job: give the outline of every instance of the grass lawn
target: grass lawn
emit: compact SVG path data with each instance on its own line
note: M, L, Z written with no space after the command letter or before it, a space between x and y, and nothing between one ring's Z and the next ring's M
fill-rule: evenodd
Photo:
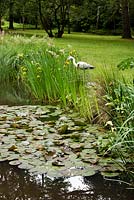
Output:
M74 50L75 49L78 53L83 61L86 61L96 66L96 67L103 66L115 66L121 61L126 58L130 57L134 57L134 40L124 40L119 36L106 36L94 35L78 33L73 33L69 35L68 34L64 34L63 38L59 39L54 39L54 43L59 46L66 47L70 44Z
M121 61L126 58L130 57L134 57L134 40L125 40L120 37L122 36L109 36L95 35L83 33L73 33L69 34L65 33L61 39L56 38L52 39L55 45L56 45L63 48L70 46L77 51L80 57L83 61L86 61L98 67L101 66L115 66ZM44 30L25 29L24 32L22 29L16 29L16 30L12 32L16 33L21 34L28 36L36 35L41 37L46 36L46 34ZM16 28L20 27L21 28L20 25L17 25Z
M123 60L130 57L134 57L134 40L130 40L122 39L121 36L107 36L97 35L82 33L73 33L69 34L65 33L62 38L58 39L59 38L53 38L52 40L55 45L61 48L68 48L76 50L81 60L88 62L93 65L98 69L98 71L103 67L108 67L108 68L112 67L116 67L118 63L119 63ZM14 33L21 34L28 36L36 35L40 37L47 37L47 36L44 30L25 29L24 31L21 29L15 29L17 30L13 31Z

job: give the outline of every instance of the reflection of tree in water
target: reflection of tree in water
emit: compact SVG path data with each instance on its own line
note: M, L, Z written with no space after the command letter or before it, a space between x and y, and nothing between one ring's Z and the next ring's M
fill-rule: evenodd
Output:
M94 175L96 176L88 177L84 177L84 181L87 185L88 184L92 183L94 190L93 188L94 195L93 193L94 198L92 199L99 200L132 200L134 195L134 190L128 190L126 189L127 185L119 182L118 180L114 181L115 179L110 181L105 179L100 175Z
M66 188L67 183L63 183L63 179L62 178L58 181L44 178L44 175L32 176L24 170L21 170L16 167L13 167L6 164L8 163L1 163L0 166L0 200L48 200L52 199L54 200L58 200L66 199L61 195L64 195L64 191L60 189L62 188Z
M41 191L41 186L38 184L37 184L35 179L28 174L23 170L19 170L18 168L10 166L5 165L5 163L3 163L1 168L0 169L0 196L1 200L5 200L3 199L10 200L24 199L27 200L28 198L39 199L37 198Z
M7 163L1 163L0 166L0 200L127 200L132 200L134 195L134 191L130 192L130 191L126 192L124 189L123 185L120 185L120 188L118 183L106 181L100 176L95 176L87 178L85 176L83 179L83 184L85 184L85 186L89 186L87 190L83 191L79 189L75 189L71 191L68 190L71 186L71 182L67 179L61 178L52 180L48 178L44 178L44 176L42 175L37 175L33 176L28 173L24 170L21 170L16 167L9 166Z

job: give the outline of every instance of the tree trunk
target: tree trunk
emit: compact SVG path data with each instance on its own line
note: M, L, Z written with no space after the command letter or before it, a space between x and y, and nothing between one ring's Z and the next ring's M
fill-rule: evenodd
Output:
M13 16L13 6L14 4L12 0L10 0L9 7L9 29L14 29L13 22L14 21Z
M129 10L129 5L128 7L129 3L128 0L124 0L120 1L122 2L122 23L123 29L122 38L131 39L132 38L131 31L130 23Z
M40 19L42 26L48 35L50 37L54 37L52 30L52 24L51 19L50 19L42 14L42 11L41 0L38 0L38 4L39 10Z
M0 14L0 31L2 28L2 18Z

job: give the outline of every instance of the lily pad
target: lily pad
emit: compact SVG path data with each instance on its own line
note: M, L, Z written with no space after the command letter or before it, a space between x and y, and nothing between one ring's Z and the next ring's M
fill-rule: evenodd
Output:
M24 163L22 163L18 165L18 168L23 169L24 169L28 170L33 168L34 166L26 162Z
M62 167L66 165L63 163L64 162L58 159L56 161L55 159L52 163L53 167L54 166Z
M21 163L21 161L17 160L12 160L14 161L10 161L9 164L12 165L17 166L15 165L20 165Z
M101 175L104 177L110 178L114 177L118 177L120 173L116 172L101 172Z
M67 132L68 126L69 125L65 124L61 126L58 130L59 133L61 134L65 134Z

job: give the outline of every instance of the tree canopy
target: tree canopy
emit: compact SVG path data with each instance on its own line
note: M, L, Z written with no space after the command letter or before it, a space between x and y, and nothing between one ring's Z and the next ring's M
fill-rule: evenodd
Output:
M123 38L131 38L132 36L131 31L134 27L134 0L78 0L80 1L74 0L15 0L0 0L0 29L2 26L2 19L5 19L9 21L9 29L14 29L13 22L16 22L26 24L30 24L35 25L35 28L40 27L44 29L50 37L61 37L64 33L65 28L68 28L68 32L70 32L70 29L74 31L87 32L91 32L99 30L106 30L114 34L121 33Z

